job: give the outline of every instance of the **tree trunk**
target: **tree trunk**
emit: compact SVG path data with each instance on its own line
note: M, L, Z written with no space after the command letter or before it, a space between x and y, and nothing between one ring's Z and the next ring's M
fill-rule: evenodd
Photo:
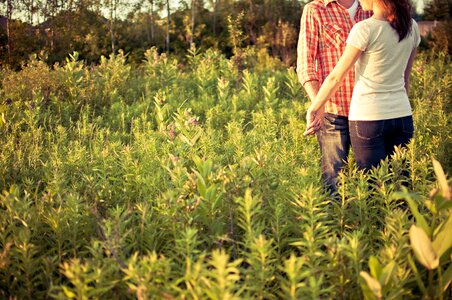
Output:
M114 30L115 21L114 20L116 16L116 0L111 0L110 3L110 29L111 43L112 55L114 56L116 52Z
M216 37L216 22L217 14L216 16L217 12L217 1L219 0L214 0L213 9L213 36Z
M13 6L12 1L14 0L7 0L7 43L7 47L8 63L11 63L11 55L12 41L11 30L12 14Z
M30 1L29 12L29 21L30 25L33 25L33 18L35 10L34 3L34 1L32 0Z
M169 0L166 0L167 14L167 28L166 41L166 45L167 53L169 53L170 49L170 9Z
M152 12L148 11L148 16L146 18L146 23L145 30L146 28L147 42L148 40L149 44L152 44L151 32L149 31L151 31L149 27L151 26L149 24L152 22L151 17L151 13Z
M154 44L155 38L155 33L154 16L154 1L152 0L150 1L151 7L151 11L150 15L151 19L151 39Z
M248 27L247 25L249 32L248 31L249 39L249 40L251 44L255 44L257 38L255 37L254 28L256 16L254 13L254 5L252 0L249 0L249 6L248 23Z
M191 3L192 8L191 21L191 33L189 42L190 44L190 48L193 43L193 39L195 28L195 20L196 4L196 0L192 0Z
M50 52L53 54L55 42L54 39L54 32L55 32L54 28L55 24L54 26L55 21L54 18L56 15L57 9L56 5L53 0L49 9L48 7L48 9L50 12L50 17L51 21L49 24L49 29L48 33L50 36ZM49 1L45 2L48 3Z

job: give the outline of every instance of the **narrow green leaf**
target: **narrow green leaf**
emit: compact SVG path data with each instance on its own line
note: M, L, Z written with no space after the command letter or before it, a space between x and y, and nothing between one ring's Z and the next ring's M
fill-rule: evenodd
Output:
M222 195L223 197L223 193L218 193L220 194L216 195L216 197L212 204L212 210L215 210L221 202L222 198L223 199Z
M438 205L438 209L440 210L444 210L451 209L452 207L452 201L443 201Z
M442 278L443 281L442 288L443 293L448 288L452 281L452 265L450 265L443 275Z
M427 291L425 286L420 276L419 272L413 259L411 255L409 253L407 257L408 259L408 261L413 271L413 273L416 279L418 286L425 296L427 293Z
M183 134L180 134L179 136L182 140L183 142L191 146L192 146L194 145L190 143L192 142Z
M435 175L436 175L443 197L448 200L452 200L452 192L450 188L446 177L442 167L441 165L436 159L432 158Z
M205 163L205 167L203 171L203 176L206 178L208 178L212 172L213 168L213 161L211 159L207 159Z
M194 171L194 172L197 177L197 184L198 192L200 196L205 197L206 193L206 183L204 179L201 174L196 171Z
M436 214L438 213L438 209L435 201L430 200L426 200L424 203L427 208L433 213L431 214Z
M211 201L213 201L215 197L216 193L216 187L217 189L216 185L212 184L214 185L210 185L206 190L205 196L206 200Z
M370 290L377 298L381 298L382 297L381 290L381 286L378 280L377 280L368 274L367 272L362 271L361 270L360 275L365 281L367 285L367 286Z
M417 225L421 227L428 236L431 236L432 232L432 231L426 220L423 215L419 213L417 204L416 204L414 200L409 197L410 198L406 198L406 200L416 220Z
M69 289L69 288L65 286L61 287L63 288L63 291L66 297L68 297L70 299L76 298L76 294Z
M452 247L452 215L450 215L446 222L441 228L433 242L433 247L437 254L439 258L449 249Z
M192 146L195 145L199 138L202 136L203 132L203 130L202 132L201 130L197 132L194 137L190 140L189 144Z
M439 264L439 258L437 254L434 249L431 241L423 229L416 226L412 225L409 232L410 241L415 254L419 262L427 268L431 270L436 268Z
M198 155L193 155L193 157L192 158L198 170L201 170L202 168L203 161L202 160Z
M369 259L369 266L372 277L376 278L380 278L382 270L382 268L378 260L375 256L371 256Z
M383 287L389 284L392 277L396 269L396 265L394 261L391 261L389 264L384 267L382 273L380 277L378 277L380 283Z

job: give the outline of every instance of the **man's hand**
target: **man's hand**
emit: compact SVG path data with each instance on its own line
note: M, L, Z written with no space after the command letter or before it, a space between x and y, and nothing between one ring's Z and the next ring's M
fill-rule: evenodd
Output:
M308 109L306 118L307 120L307 126L305 131L302 135L307 136L315 133L321 129L323 125L324 112L324 108L322 106L320 110L314 111L312 108L312 104Z

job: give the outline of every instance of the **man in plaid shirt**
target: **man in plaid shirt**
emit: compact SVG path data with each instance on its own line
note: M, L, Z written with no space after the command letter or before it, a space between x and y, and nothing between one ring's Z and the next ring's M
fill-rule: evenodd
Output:
M299 80L311 101L313 101L323 81L333 69L345 49L347 36L354 24L371 16L373 13L363 11L357 0L315 0L305 5L301 19L301 26L299 36L297 54L297 72ZM328 189L334 194L337 190L337 176L347 158L350 147L350 141L348 125L348 116L354 81L354 73L352 69L338 90L325 105L324 124L315 130L318 138L322 154L322 177L326 182Z

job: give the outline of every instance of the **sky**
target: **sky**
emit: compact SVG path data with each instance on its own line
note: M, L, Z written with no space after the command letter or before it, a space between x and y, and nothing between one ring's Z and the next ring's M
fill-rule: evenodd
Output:
M424 3L430 1L428 0L411 0L413 4L416 8L416 11L419 13L423 13ZM5 5L4 4L0 4L0 15L2 15L5 9ZM179 2L179 0L170 0L170 3L172 3L172 7L178 6L179 5L174 4ZM19 15L15 16L14 14L13 18L17 18L21 19L22 16ZM127 0L125 1L131 2L133 1Z
M424 0L411 0L413 1L413 5L417 6L416 7L417 12L420 13L423 11L424 5Z

